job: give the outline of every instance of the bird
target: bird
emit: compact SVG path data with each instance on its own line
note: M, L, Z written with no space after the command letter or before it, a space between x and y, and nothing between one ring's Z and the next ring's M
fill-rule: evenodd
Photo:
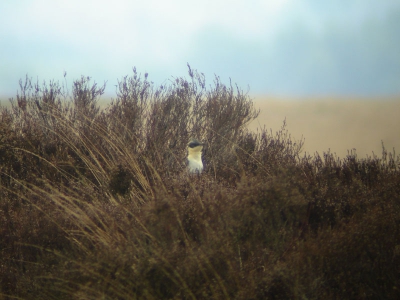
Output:
M200 174L203 170L202 153L202 151L204 144L195 139L191 139L188 144L188 158L187 156L188 162L188 169L189 173L196 173Z

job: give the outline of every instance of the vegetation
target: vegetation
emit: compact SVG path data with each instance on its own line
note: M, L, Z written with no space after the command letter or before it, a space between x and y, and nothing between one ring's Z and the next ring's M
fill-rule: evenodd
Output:
M73 82L71 93L66 86L53 81L41 86L28 78L20 82L20 90L9 109L1 108L0 122L0 299L329 299L398 299L400 295L400 157L383 149L382 157L357 158L354 152L341 160L329 152L319 156L300 155L303 141L293 141L284 125L276 134L261 128L258 132L249 132L245 125L259 115L250 98L237 87L222 84L217 76L212 85L207 85L204 76L189 68L189 79L175 78L165 86L155 87L146 74L142 77L136 71L119 81L116 98L106 108L100 108L98 101L105 90L85 76ZM206 143L204 154L205 172L200 176L188 176L185 170L186 144L192 136Z

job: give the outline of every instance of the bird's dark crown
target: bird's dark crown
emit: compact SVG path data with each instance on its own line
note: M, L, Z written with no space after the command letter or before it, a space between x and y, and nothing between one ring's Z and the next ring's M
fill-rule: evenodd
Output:
M203 144L196 140L191 140L188 145L188 147L193 148L197 147L198 146L203 146Z

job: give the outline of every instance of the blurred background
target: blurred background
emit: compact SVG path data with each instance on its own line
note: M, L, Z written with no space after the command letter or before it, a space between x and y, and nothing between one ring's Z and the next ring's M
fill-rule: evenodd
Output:
M259 118L249 126L253 129L262 125L277 131L286 117L289 131L296 138L306 137L304 150L311 153L330 150L343 157L349 149L356 148L359 156L381 152L381 140L390 151L394 147L400 149L400 67L400 2L396 0L338 0L334 1L296 0L229 1L215 0L192 1L182 0L162 1L158 0L138 1L87 1L22 0L0 2L0 98L15 97L18 87L18 81L27 75L36 81L63 80L63 73L67 73L68 84L82 75L89 76L99 83L107 82L106 97L115 97L115 88L118 79L131 74L134 65L140 73L149 72L149 79L157 85L164 84L173 77L187 76L187 64L205 74L210 85L216 73L227 85L230 79L250 95L262 110Z

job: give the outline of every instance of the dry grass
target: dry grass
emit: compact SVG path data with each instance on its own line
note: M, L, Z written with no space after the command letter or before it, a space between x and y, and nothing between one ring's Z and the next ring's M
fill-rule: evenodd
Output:
M250 124L249 128L253 130L262 125L277 131L286 117L287 128L293 137L299 139L303 136L305 140L303 150L311 154L317 152L321 154L329 149L334 153L343 158L348 154L348 150L356 149L358 157L363 158L374 153L380 156L382 149L382 141L387 149L400 149L400 97L384 98L336 98L330 97L295 99L256 97L254 101L256 107L260 109L260 116Z
M256 108L260 110L259 116L249 124L248 128L253 131L264 127L275 132L280 129L284 120L286 119L286 127L293 138L298 140L303 137L305 142L301 151L313 155L317 152L321 154L330 150L342 158L346 157L354 148L359 158L365 158L374 154L380 155L382 151L382 141L387 149L400 149L399 129L400 125L400 97L384 97L378 98L358 97L329 97L307 98L291 98L256 96L253 101ZM106 106L110 100L104 98L100 104Z
M291 98L256 96L254 100L254 106L260 110L259 116L249 124L248 129L255 131L259 128L266 128L275 131L279 130L286 118L286 127L293 138L298 140L304 138L305 142L301 151L313 155L317 152L321 154L330 150L342 158L346 157L351 150L356 149L357 157L364 158L373 154L380 155L382 151L382 141L387 149L400 149L399 129L400 125L400 97L365 98L361 97L329 97L307 98ZM100 107L104 108L112 101L104 98L99 100ZM9 100L3 97L1 104L5 107L9 106Z
M358 299L398 299L400 295L400 157L383 149L383 156L361 159L351 154L342 159L328 153L312 156L300 154L303 141L293 140L284 126L274 133L262 129L257 133L246 130L247 124L259 115L249 97L238 88L222 84L217 77L211 85L206 85L204 76L189 68L189 79L179 78L162 87L156 87L136 72L120 81L116 98L107 107L99 107L98 102L104 89L85 77L75 80L70 94L55 82L40 87L27 79L9 108L0 112L0 297L7 299ZM207 143L204 154L205 170L201 176L188 178L183 165L186 143L192 135Z

